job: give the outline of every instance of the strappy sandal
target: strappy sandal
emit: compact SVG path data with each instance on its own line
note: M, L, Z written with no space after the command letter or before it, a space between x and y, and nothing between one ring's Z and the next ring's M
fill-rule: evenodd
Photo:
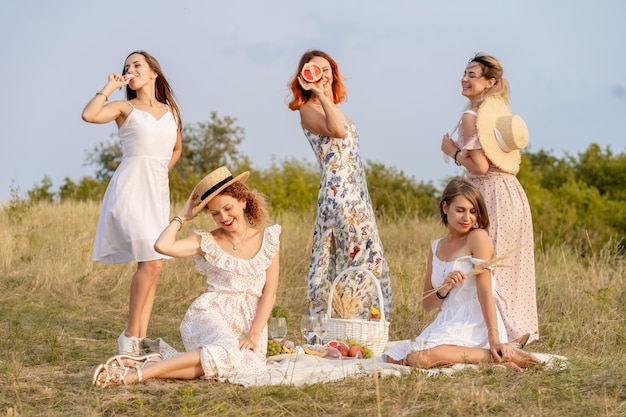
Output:
M93 372L92 385L101 388L109 386L124 385L128 385L125 379L133 370L137 373L137 382L142 382L142 375L140 367L136 365L133 367L120 367L104 364L99 364ZM104 381L97 379L104 372L105 377Z
M108 365L116 366L121 368L128 367L123 361L132 361L135 363L130 367L134 366L138 366L142 368L149 363L156 363L162 361L162 356L158 353L151 353L145 355L139 356L122 354L113 356L106 360L105 364Z
M527 333L514 341L510 342L514 347L521 349L523 349L528 342L530 335L531 334Z

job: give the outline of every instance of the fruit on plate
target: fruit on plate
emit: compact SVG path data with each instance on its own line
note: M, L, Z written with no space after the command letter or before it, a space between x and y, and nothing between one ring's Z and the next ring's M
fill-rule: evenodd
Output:
M289 341L284 341L281 346L283 354L284 353L293 353L295 346L293 342Z
M278 355L282 353L282 347L280 343L274 340L270 339L268 341L267 352L266 356L273 356Z
M305 353L308 354L315 356L324 357L326 356L328 352L327 352L326 348L320 347L322 346L316 347L308 345L305 345L304 348Z
M363 358L364 356L364 350L362 346L357 344L354 344L350 346L349 351L349 356L352 357L359 358Z
M302 67L301 75L304 80L309 83L314 83L319 81L322 77L322 70L320 66L313 62L309 62L304 64L303 69Z
M369 347L357 342L353 339L348 339L347 338L346 343L350 347L350 351L352 351L353 346L357 346L362 348L363 354L362 352L361 358L365 358L366 359L371 358L373 357L373 353L371 349ZM358 352L358 348L353 348L356 349L354 352ZM349 354L349 356L354 357L353 355Z
M346 343L335 340L332 340L327 343L328 346L332 348L337 349L341 356L346 357L349 355L349 347Z

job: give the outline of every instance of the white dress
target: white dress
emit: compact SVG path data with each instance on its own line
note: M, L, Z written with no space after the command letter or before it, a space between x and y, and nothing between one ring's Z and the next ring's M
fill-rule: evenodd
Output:
M160 233L168 224L170 207L169 192L168 167L176 141L178 125L170 110L158 120L148 112L134 108L119 129L123 157L121 163L112 177L105 193L95 238L93 260L110 264L147 261L158 259L167 258L154 250L153 246Z
M441 305L441 309L435 320L414 340L401 342L389 348L383 355L387 355L396 360L404 359L411 352L429 349L441 345L451 345L478 348L489 348L488 333L477 294L475 275L468 277L462 285L454 287ZM433 288L437 288L442 285L445 278L451 270L459 270L467 273L478 263L484 261L467 255L452 261L443 261L437 258L437 245L441 239L436 239L432 245L433 258L431 280ZM500 335L506 335L506 329L499 310L496 308L498 330ZM496 280L491 276L492 294L495 294Z
M235 382L237 377L256 376L266 373L267 333L266 325L258 341L258 349L254 352L250 350L239 350L239 339L248 332L256 315L259 300L262 294L266 279L266 271L279 249L280 225L273 225L263 230L263 242L259 251L252 259L242 259L234 257L222 250L209 231L193 231L202 237L201 248L204 252L204 256L195 255L196 269L207 277L208 291L200 296L190 305L180 326L180 331L183 343L187 352L201 347L201 362L205 378L214 378L222 381Z

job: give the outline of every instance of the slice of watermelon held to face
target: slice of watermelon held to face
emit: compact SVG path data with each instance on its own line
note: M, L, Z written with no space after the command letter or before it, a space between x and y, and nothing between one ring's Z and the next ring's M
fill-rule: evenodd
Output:
M301 75L304 80L309 83L314 83L319 81L322 77L322 71L321 67L317 64L313 62L309 62L305 64L302 69Z

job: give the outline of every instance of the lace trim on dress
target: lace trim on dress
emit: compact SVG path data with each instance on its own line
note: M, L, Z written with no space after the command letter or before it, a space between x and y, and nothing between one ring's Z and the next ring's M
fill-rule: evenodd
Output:
M199 255L194 255L196 270L202 274L209 274L209 262L213 267L217 267L228 271L251 275L259 273L266 270L270 265L279 248L279 237L281 230L281 225L272 225L264 229L263 234L263 241L260 249L254 257L250 259L245 259L237 258L227 253L219 246L210 232L202 230L194 230L193 233L201 236L201 249L205 253L204 257Z

